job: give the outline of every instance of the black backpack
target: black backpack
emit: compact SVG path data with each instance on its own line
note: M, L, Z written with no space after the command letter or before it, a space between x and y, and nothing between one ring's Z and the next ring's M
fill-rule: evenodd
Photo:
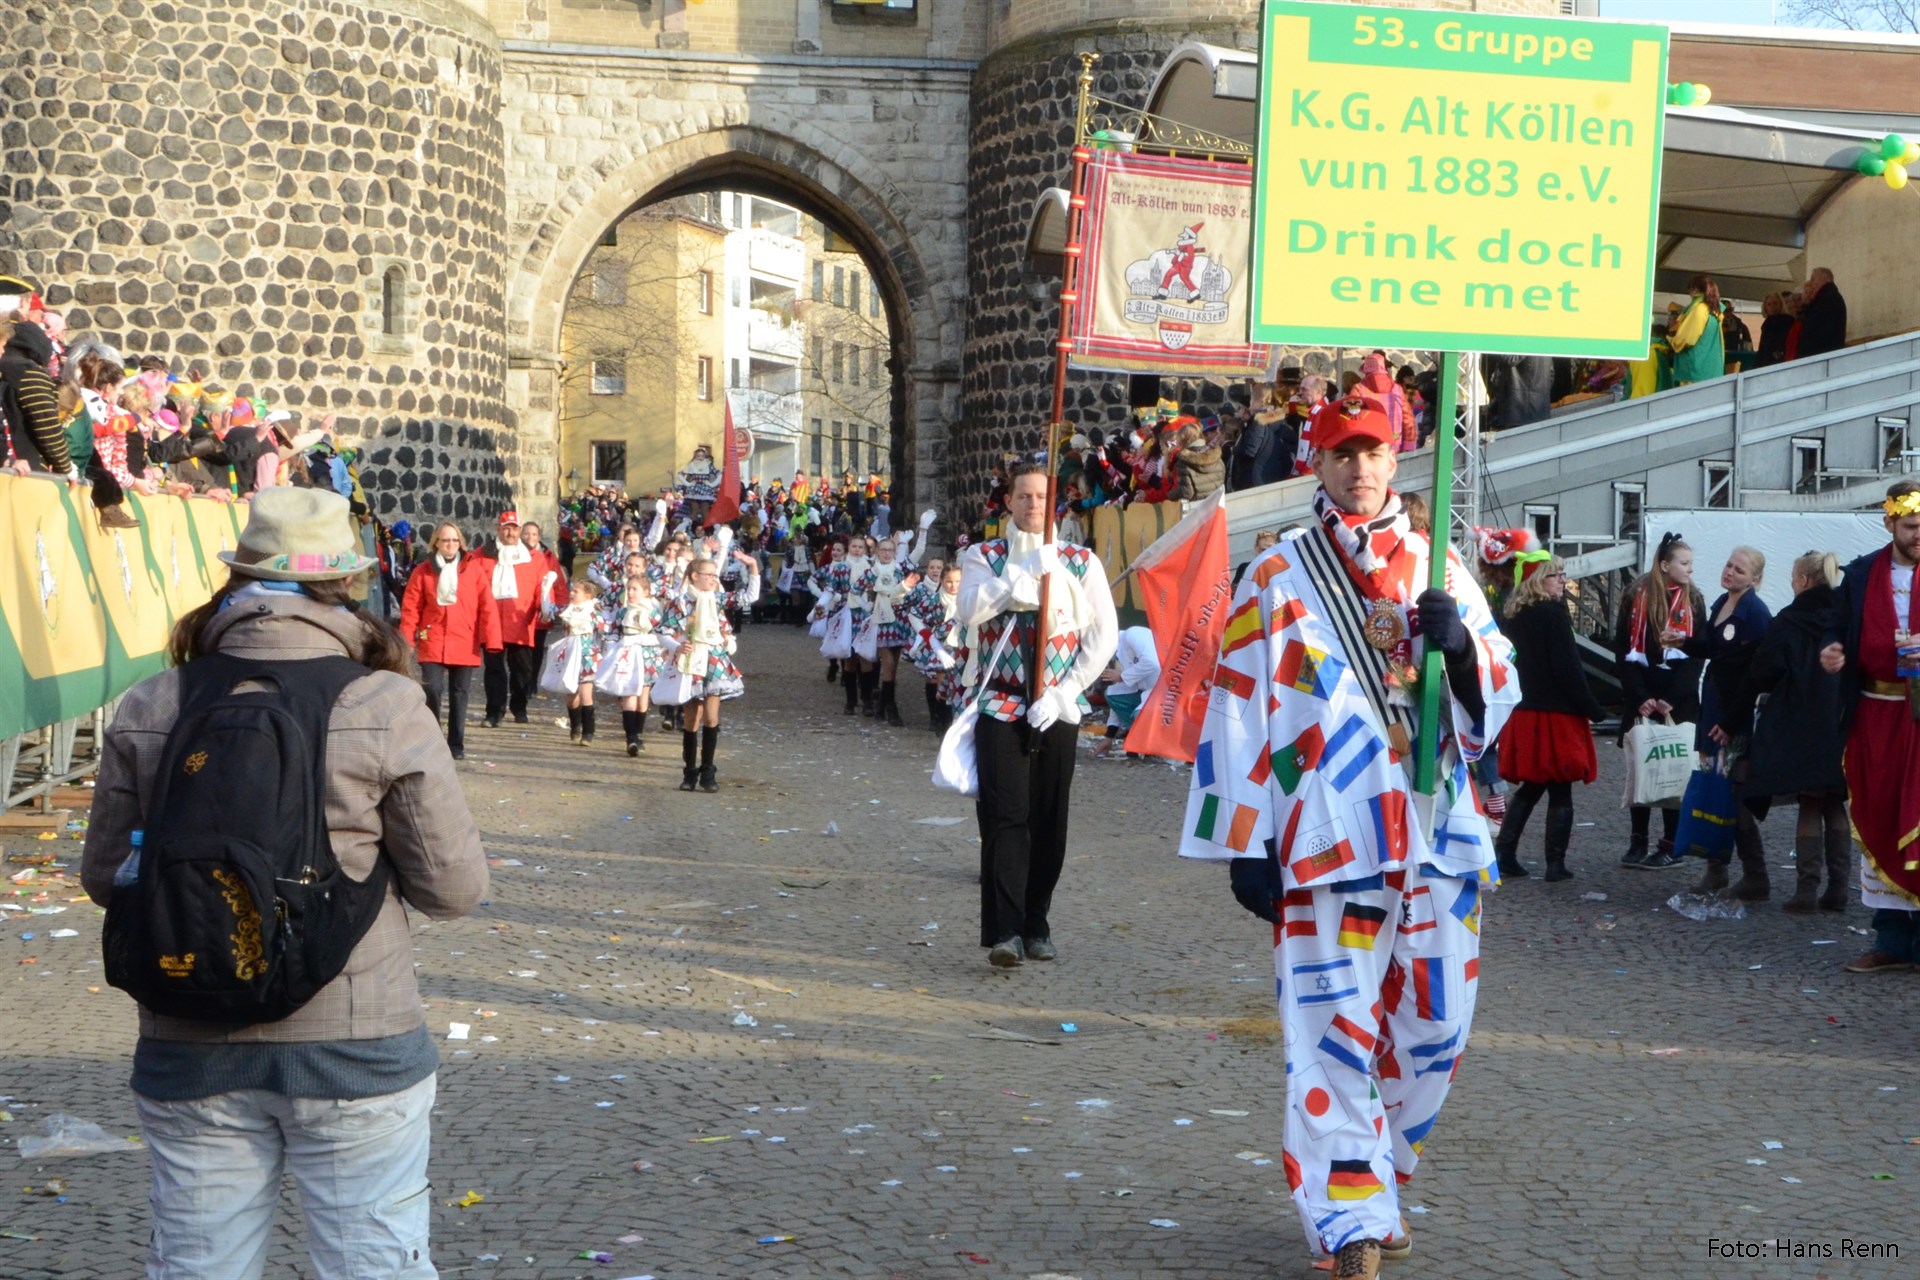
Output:
M386 901L391 871L384 855L366 881L354 881L342 871L331 849L324 806L327 732L332 706L346 686L369 671L344 657L264 663L213 653L180 667L181 703L156 776L136 875L112 890L103 937L106 979L156 1014L200 1021L248 1025L282 1019L300 1008L340 973ZM250 681L257 691L234 692Z

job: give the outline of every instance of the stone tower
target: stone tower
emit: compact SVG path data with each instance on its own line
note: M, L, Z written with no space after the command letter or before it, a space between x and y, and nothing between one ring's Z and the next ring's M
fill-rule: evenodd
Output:
M482 19L454 0L0 0L0 137L7 180L0 204L0 266L40 282L73 331L97 334L128 356L166 356L178 374L198 366L220 387L294 410L303 428L334 412L343 438L366 445L365 487L379 510L483 524L510 498L519 463L506 404L504 144L500 113L500 39Z

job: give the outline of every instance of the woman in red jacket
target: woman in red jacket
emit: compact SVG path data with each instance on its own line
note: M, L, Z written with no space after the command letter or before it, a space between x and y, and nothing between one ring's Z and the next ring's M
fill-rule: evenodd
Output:
M450 523L435 528L431 555L413 571L403 598L400 633L415 651L429 708L439 720L443 693L447 701L446 731L449 748L456 761L464 757L464 725L472 670L482 665L482 651L497 653L503 649L499 612L490 587L490 568L477 557L465 554L462 532Z

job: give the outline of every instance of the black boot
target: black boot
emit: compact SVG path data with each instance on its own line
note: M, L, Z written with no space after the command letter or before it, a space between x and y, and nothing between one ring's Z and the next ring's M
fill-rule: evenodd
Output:
M683 791L694 791L698 772L696 757L699 744L699 734L690 730L682 730L683 776L679 789Z
M577 743L580 739L582 731L581 707L568 706L569 734L570 740Z
M935 733L941 732L940 725L940 703L935 685L930 681L923 683L923 694L929 718L929 724Z
M1524 878L1531 874L1529 870L1517 860L1517 848L1527 822L1539 799L1539 793L1523 788L1509 796L1507 812L1495 844L1498 868L1503 878Z
M585 746L592 744L595 728L595 708L591 703L580 707L581 717L581 731L579 739L580 745Z
M1571 804L1555 805L1550 802L1546 818L1546 839L1545 848L1546 870L1544 878L1549 883L1573 878L1573 873L1566 867L1566 856L1574 826L1574 811Z
M1845 912L1849 898L1849 886L1853 871L1853 843L1846 818L1842 816L1839 822L1827 825L1823 852L1827 875L1827 887L1818 900L1818 906L1822 911Z
M1618 865L1628 868L1637 868L1645 862L1649 852L1650 810L1644 807L1632 807L1630 811L1631 825L1630 845Z
M702 790L711 793L718 791L716 768L714 764L715 750L719 733L719 726L706 726L700 732L700 764L699 785Z
M904 724L897 705L896 694L896 684L892 681L885 681L881 687L881 705L887 724L900 728Z
M1743 874L1733 890L1733 896L1738 900L1750 902L1766 901L1770 895L1770 885L1761 834L1752 816L1742 806L1738 813L1735 834L1735 843Z
M845 698L844 714L850 716L856 714L859 693L858 688L858 672L850 664L843 668L840 676Z
M826 681L830 684L838 680L840 675L840 665L838 660L829 660L827 667Z
M640 750L639 736L644 718L640 712L623 709L621 713L627 753L630 757L637 756Z
M877 669L860 672L860 696L863 714L869 718L877 718L879 714L878 698L879 674Z

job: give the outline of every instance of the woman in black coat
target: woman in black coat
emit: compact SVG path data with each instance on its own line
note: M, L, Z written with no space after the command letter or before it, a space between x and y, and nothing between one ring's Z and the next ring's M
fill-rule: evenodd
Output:
M1706 625L1700 628L1688 652L1707 661L1694 749L1704 757L1726 758L1736 787L1746 799L1735 807L1735 845L1743 870L1733 895L1742 901L1765 901L1771 891L1758 819L1766 815L1770 798L1746 789L1756 690L1750 677L1752 659L1772 623L1772 613L1757 594L1765 573L1765 557L1757 548L1742 545L1732 549L1720 580L1725 592L1711 605ZM1691 887L1693 893L1712 894L1728 888L1729 870L1727 859L1709 859L1703 878Z
M1847 789L1842 767L1844 742L1841 677L1824 671L1819 661L1820 649L1844 631L1845 621L1836 585L1841 575L1832 553L1811 552L1795 561L1793 571L1794 600L1775 617L1749 668L1749 684L1762 695L1753 730L1746 790L1751 796L1798 796L1800 808L1796 834L1796 889L1782 909L1800 914L1814 910L1824 860L1828 886L1816 901L1821 910L1845 911L1852 868L1852 841L1846 806Z
M1530 873L1517 859L1517 849L1529 816L1544 793L1548 798L1545 841L1546 881L1572 879L1565 859L1574 824L1571 784L1593 782L1598 773L1590 723L1604 714L1587 685L1565 600L1566 572L1560 558L1523 552L1515 564L1522 577L1504 605L1502 629L1513 646L1522 697L1501 735L1498 756L1501 777L1515 785L1495 847L1502 877L1523 877Z
M1635 582L1624 599L1616 626L1615 651L1626 705L1622 720L1622 741L1634 718L1669 717L1675 723L1698 721L1701 662L1687 650L1705 617L1705 600L1692 584L1693 552L1677 532L1662 536L1652 569ZM1656 847L1649 844L1651 806L1631 805L1631 845L1619 865L1635 869L1664 870L1684 865L1672 846L1679 815L1677 807L1661 806L1663 836Z

